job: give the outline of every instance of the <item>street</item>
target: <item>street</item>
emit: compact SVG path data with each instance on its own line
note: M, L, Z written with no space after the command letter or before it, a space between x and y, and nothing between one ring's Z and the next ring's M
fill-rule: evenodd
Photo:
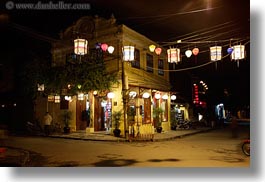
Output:
M26 164L26 166L69 167L102 167L109 166L118 167L250 167L250 157L245 156L241 150L241 143L243 139L247 137L247 128L242 128L238 138L231 138L231 132L228 128L224 129L219 129L208 132L193 135L168 141L154 142L103 142L76 140L54 138L36 137L20 137L10 136L4 145L11 147L24 150L29 151L29 159Z

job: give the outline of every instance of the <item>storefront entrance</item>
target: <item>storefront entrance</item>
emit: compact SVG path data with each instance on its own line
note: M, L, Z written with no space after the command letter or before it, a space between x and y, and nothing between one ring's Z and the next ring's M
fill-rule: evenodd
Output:
M94 131L107 131L110 129L111 125L111 114L112 106L111 101L110 99L106 99L102 97L95 97L94 110Z

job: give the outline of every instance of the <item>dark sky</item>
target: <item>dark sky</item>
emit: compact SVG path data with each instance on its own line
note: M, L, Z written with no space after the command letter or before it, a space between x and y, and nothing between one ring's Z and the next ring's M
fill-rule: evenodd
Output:
M42 35L45 37L57 38L60 31L71 25L81 17L88 15L97 15L109 18L113 13L118 23L124 24L153 40L167 47L171 46L175 46L181 49L181 54L184 55L185 50L197 46L200 50L200 54L195 58L188 60L183 56L182 63L174 66L175 70L196 66L204 63L209 62L209 47L218 44L224 46L224 55L230 43L235 44L239 43L246 44L247 48L247 56L246 60L242 60L238 68L235 62L231 62L229 57L218 62L217 69L213 63L200 68L192 69L185 71L177 71L171 72L173 88L187 95L187 78L194 76L204 80L208 84L209 90L212 94L220 92L225 88L227 88L241 99L245 99L249 100L250 74L250 53L249 48L250 26L250 4L249 0L167 0L160 1L152 0L136 0L132 1L110 0L78 0L74 3L90 3L90 9L84 10L20 10L14 8L10 10L6 8L6 1L1 3L0 19L1 21L1 42L7 42L8 46L1 50L2 55L4 55L5 60L19 62L34 54L40 54L44 56L49 52L49 43L44 41ZM181 39L183 44L176 44L176 41ZM217 43L203 43L206 41L217 41ZM226 41L230 39L241 40L239 41ZM42 0L41 3L51 2ZM184 42L198 42L188 44ZM11 1L15 4L19 1ZM227 40L221 43L220 40ZM64 1L65 4L70 1Z

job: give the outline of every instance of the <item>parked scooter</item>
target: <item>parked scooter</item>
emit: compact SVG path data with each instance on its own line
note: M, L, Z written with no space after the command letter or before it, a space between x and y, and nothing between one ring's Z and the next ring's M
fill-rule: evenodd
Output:
M43 130L39 123L37 122L39 121L30 122L29 120L26 124L26 128L27 134L34 135L39 135L43 134Z
M180 122L177 123L176 129L188 129L192 128L192 122L191 122L187 120Z

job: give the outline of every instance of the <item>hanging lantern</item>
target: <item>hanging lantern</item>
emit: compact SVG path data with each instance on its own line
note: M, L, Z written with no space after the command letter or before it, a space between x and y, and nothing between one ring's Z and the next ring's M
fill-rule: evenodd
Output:
M113 99L115 96L116 95L112 92L109 92L107 95L107 96L109 99Z
M176 98L176 95L171 95L171 100L176 100L177 96Z
M100 49L101 47L101 43L96 43L95 46L96 49Z
M109 46L105 43L101 44L101 48L105 53L107 51L108 47Z
M150 94L147 92L146 92L141 96L144 98L149 98Z
M54 102L56 103L60 103L60 96L59 95L55 95L54 98Z
M230 46L227 50L227 53L230 54L233 52L233 48L231 47Z
M152 45L149 46L149 48L150 52L154 52L154 51L156 47L156 46L152 44Z
M167 100L168 99L168 95L166 94L165 93L162 97L163 100Z
M44 91L44 84L37 84L38 88L38 91Z
M48 102L54 102L55 98L54 95L48 95Z
M159 56L161 54L162 50L160 47L158 47L155 49L155 53Z
M167 50L168 57L168 61L169 63L173 63L176 62L174 63L180 62L180 49L175 48L171 48Z
M160 93L156 93L154 97L157 99L160 99L161 97Z
M110 54L112 54L114 51L114 47L113 46L109 46L108 49L107 49Z
M84 100L84 95L85 94L82 93L78 94L78 100Z
M211 61L218 61L222 59L222 47L220 46L213 46L215 47L210 47L210 55Z
M74 53L78 55L83 55L87 54L87 51L88 41L84 39L75 39L74 42Z
M126 61L133 61L134 59L134 48L135 50L134 46L124 46L123 49L123 60Z
M191 57L192 53L192 51L191 50L187 50L186 49L185 54L189 59Z
M244 59L245 57L245 46L243 45L235 45L237 46L233 46L233 52L231 54L231 59L233 60L237 60Z
M198 48L194 48L192 51L193 55L197 56L199 52L199 49Z
M130 91L129 94L130 99L131 98L135 98L137 94L138 93L134 91Z
M237 46L233 46L233 52L231 54L231 58L232 60L236 60L237 62L237 67L239 67L239 60L241 60L245 58L245 52L246 54L245 50L245 46L243 45L235 45Z

